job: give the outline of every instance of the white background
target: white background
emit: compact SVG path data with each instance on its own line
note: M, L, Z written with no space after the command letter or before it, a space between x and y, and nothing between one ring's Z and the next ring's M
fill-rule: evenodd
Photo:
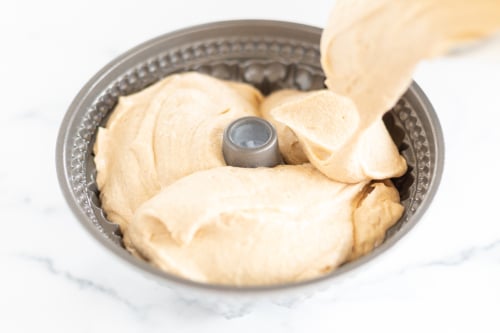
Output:
M498 332L500 303L500 227L499 208L500 134L499 126L500 100L500 46L471 58L448 58L422 63L414 77L430 98L441 120L446 142L446 165L441 188L431 208L416 228L391 251L356 277L291 308L263 304L244 317L228 320L196 305L181 300L169 291L151 282L119 261L93 240L71 214L59 190L54 167L55 140L60 122L73 97L89 78L110 60L139 43L158 35L195 24L228 19L255 18L287 20L323 27L334 1L318 0L288 1L257 0L247 1L96 1L37 1L18 0L0 2L0 224L0 332L98 332L107 330L129 332L347 332L355 331L414 332L443 330L457 332Z

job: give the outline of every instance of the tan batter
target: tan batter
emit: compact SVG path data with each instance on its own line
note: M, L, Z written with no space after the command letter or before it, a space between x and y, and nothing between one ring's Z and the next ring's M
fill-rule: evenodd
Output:
M265 118L276 126L281 149L286 161L302 163L304 159L310 161L313 165L330 178L334 180L349 183L354 183L376 179L384 179L402 176L407 168L406 162L393 142L383 122L381 117L368 126L364 124L363 114L359 112L352 100L346 97L338 95L328 90L309 92L297 92L285 90L276 92L264 101L261 107L262 113Z
M139 208L129 229L131 240L144 256L166 271L197 281L216 284L249 285L275 284L317 277L330 271L342 263L350 256L358 256L370 250L382 240L386 228L395 223L402 213L398 192L389 184L377 183L369 186L365 183L350 185L331 181L309 164L252 169L225 166L198 172L184 178L166 188Z
M257 115L262 96L256 89L244 84L224 82L208 76L195 73L188 73L180 75L173 75L138 93L127 97L121 97L105 128L100 128L94 149L97 171L97 183L101 193L102 204L109 220L119 223L127 239L127 227L138 207L165 187L177 180L194 172L225 165L221 149L221 138L224 130L233 120L246 116Z
M337 0L321 39L321 60L323 69L326 74L328 88L338 94L351 98L359 109L368 124L394 106L411 82L413 71L420 60L444 54L456 47L492 34L500 30L500 0L420 0L412 1L390 0Z
M173 75L136 94L121 98L105 128L99 129L95 150L97 180L103 207L109 219L121 226L127 248L163 270L194 281L242 286L284 283L308 279L323 275L343 263L368 253L383 241L386 230L398 220L403 212L398 193L388 178L404 174L406 167L380 117L392 107L411 82L412 69L420 59L445 52L453 45L489 34L500 26L500 1L428 0L408 2L393 0L338 0L321 40L322 60L329 90L311 92L279 91L264 99L258 91L248 85L223 81L196 73ZM225 166L221 151L223 129L234 120L248 115L261 116L271 121L278 130L281 152L288 165L271 168L248 169Z
M330 271L346 261L368 252L382 241L386 230L398 220L403 211L397 191L390 182L345 184L331 180L307 162L305 155L297 148L302 160L293 165L254 169L226 167L221 153L222 131L232 120L248 115L257 115L262 96L251 86L218 80L198 73L185 73L172 76L137 94L121 98L106 127L100 129L95 148L98 175L97 181L101 194L102 205L110 220L120 224L127 248L166 271L195 281L218 284L245 285L274 284L313 278ZM343 124L337 124L332 120L344 117L345 105L340 104L338 112L329 115L334 131L338 135L349 129ZM282 154L287 157L287 147L281 147ZM272 97L263 105L270 105Z
M490 35L500 29L500 0L427 0L411 1L389 0L338 0L335 6L321 40L322 65L327 77L327 91L305 93L289 91L279 91L270 96L261 108L264 117L275 124L285 160L291 163L303 162L304 157L331 179L351 183L373 179L384 179L403 175L406 170L406 163L393 143L382 121L383 114L393 107L411 83L412 74L417 63L422 59L442 54L465 43Z

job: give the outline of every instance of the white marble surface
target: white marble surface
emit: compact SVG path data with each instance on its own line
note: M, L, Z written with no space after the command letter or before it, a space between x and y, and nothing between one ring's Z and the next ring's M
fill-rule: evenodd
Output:
M500 307L500 224L499 211L500 129L500 46L472 58L444 59L424 63L419 67L415 77L433 103L442 122L446 144L446 165L442 184L434 203L419 225L392 250L370 267L353 278L290 309L264 303L247 316L229 320L176 297L172 292L147 280L107 252L80 226L66 205L57 183L54 164L55 141L59 125L68 105L84 83L108 61L138 43L171 30L199 23L228 19L251 18L279 19L321 26L325 23L332 0L284 1L255 0L246 2L232 1L55 1L15 0L0 3L0 140L2 159L0 166L0 264L0 332L99 332L107 330L126 332L302 332L395 331L418 332L443 330L457 332L499 332L498 316Z

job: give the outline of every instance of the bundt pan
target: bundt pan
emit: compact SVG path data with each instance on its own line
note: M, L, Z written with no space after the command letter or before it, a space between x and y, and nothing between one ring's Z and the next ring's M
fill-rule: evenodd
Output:
M296 23L254 20L242 20L205 24L169 33L139 45L111 62L96 74L82 89L69 107L61 126L57 143L56 161L59 181L66 200L79 221L104 247L135 269L178 292L182 297L196 300L228 316L240 315L259 300L265 299L284 304L288 304L334 284L341 279L361 270L368 263L390 248L419 221L431 202L438 187L443 167L444 145L439 121L430 103L420 88L414 82L395 107L385 115L384 120L395 142L408 162L409 170L403 177L393 180L400 193L405 212L401 219L387 232L385 242L369 254L349 263L322 277L313 280L285 285L258 287L233 287L202 284L185 280L162 271L128 253L122 245L119 227L107 220L101 208L95 180L96 174L92 150L98 126L103 125L116 104L119 97L137 92L170 74L187 71L203 72L218 78L250 83L266 94L278 89L289 88L311 90L324 88L324 75L321 68L319 46L321 29Z

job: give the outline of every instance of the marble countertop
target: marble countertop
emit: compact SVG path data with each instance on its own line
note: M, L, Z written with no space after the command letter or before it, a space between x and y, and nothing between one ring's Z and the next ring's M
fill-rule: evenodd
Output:
M449 58L424 62L414 76L432 102L441 120L446 144L446 163L441 186L431 207L419 224L397 246L355 277L290 308L262 303L248 315L230 320L179 298L170 291L148 280L105 250L78 223L64 201L56 178L54 156L57 130L68 105L87 80L111 59L141 42L166 32L196 24L221 20L251 18L287 20L318 26L324 25L334 0L283 1L254 0L248 2L228 1L98 1L16 0L0 4L0 89L1 93L0 132L2 159L0 166L0 214L1 218L0 255L2 265L0 279L0 332L99 332L107 330L126 332L334 332L360 331L409 332L443 331L458 332L499 332L498 312L500 308L500 220L498 212L500 156L500 46L496 45L486 51L467 58Z

